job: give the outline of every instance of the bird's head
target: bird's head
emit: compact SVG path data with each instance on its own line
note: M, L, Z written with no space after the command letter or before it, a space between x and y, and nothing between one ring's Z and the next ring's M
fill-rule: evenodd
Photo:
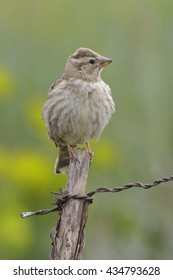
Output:
M101 72L105 66L112 62L113 61L109 58L104 57L88 48L78 48L75 53L68 58L65 68L65 75L77 78L82 80L95 82L99 81Z

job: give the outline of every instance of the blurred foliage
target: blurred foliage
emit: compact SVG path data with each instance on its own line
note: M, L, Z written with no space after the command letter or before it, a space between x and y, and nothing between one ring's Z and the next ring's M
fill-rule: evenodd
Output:
M48 87L62 74L66 58L79 47L89 47L106 56L111 57L114 61L102 74L103 79L111 85L113 96L116 101L117 111L113 118L98 142L90 141L95 156L90 171L88 183L88 190L103 186L111 187L135 181L149 182L172 173L173 159L173 93L173 31L173 0L144 0L118 1L108 0L83 1L55 0L48 1L40 0L31 1L21 0L1 0L0 19L0 164L0 216L1 220L0 239L0 259L47 259L51 244L49 234L57 219L56 213L41 217L21 219L20 212L48 208L53 199L49 191L56 190L66 185L66 175L53 175L53 167L57 152L53 144L47 137L44 123L41 119L41 109L47 97ZM113 195L107 194L98 194L90 208L86 232L86 246L84 258L89 259L172 259L173 255L172 237L173 233L172 213L173 209L172 199L173 191L171 183L146 191L134 189Z

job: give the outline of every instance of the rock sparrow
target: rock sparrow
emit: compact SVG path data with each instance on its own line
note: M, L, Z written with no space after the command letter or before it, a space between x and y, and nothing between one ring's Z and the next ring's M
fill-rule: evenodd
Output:
M100 75L103 68L113 61L111 59L104 57L88 48L78 48L75 53L68 58L65 68L64 73L61 78L54 83L50 89L48 94L49 98L42 109L43 120L45 121L49 138L54 141L55 145L59 148L59 157L56 161L55 166L55 173L67 173L70 159L70 156L74 156L74 150L77 144L86 144L86 148L90 153L89 141L92 137L98 139L101 133L110 120L113 112L115 111L115 105L111 95L110 87L102 80Z

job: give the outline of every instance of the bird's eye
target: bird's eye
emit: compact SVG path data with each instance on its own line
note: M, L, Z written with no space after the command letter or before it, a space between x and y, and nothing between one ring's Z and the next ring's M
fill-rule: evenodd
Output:
M90 59L89 62L91 64L95 64L96 61L94 59Z

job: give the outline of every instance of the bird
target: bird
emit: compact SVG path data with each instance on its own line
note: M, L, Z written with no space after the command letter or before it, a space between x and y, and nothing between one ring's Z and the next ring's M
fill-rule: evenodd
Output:
M45 103L42 109L42 118L46 125L48 137L54 142L56 147L59 148L59 155L55 163L55 174L68 173L70 158L78 160L75 154L75 150L79 144L85 145L88 152L92 155L89 144L89 140L93 138L97 140L105 127L109 122L115 110L115 106L110 87L102 80L101 75L103 68L112 62L112 59L105 57L90 49L81 47L76 50L73 54L68 57L63 74L50 88L48 94L48 99Z

